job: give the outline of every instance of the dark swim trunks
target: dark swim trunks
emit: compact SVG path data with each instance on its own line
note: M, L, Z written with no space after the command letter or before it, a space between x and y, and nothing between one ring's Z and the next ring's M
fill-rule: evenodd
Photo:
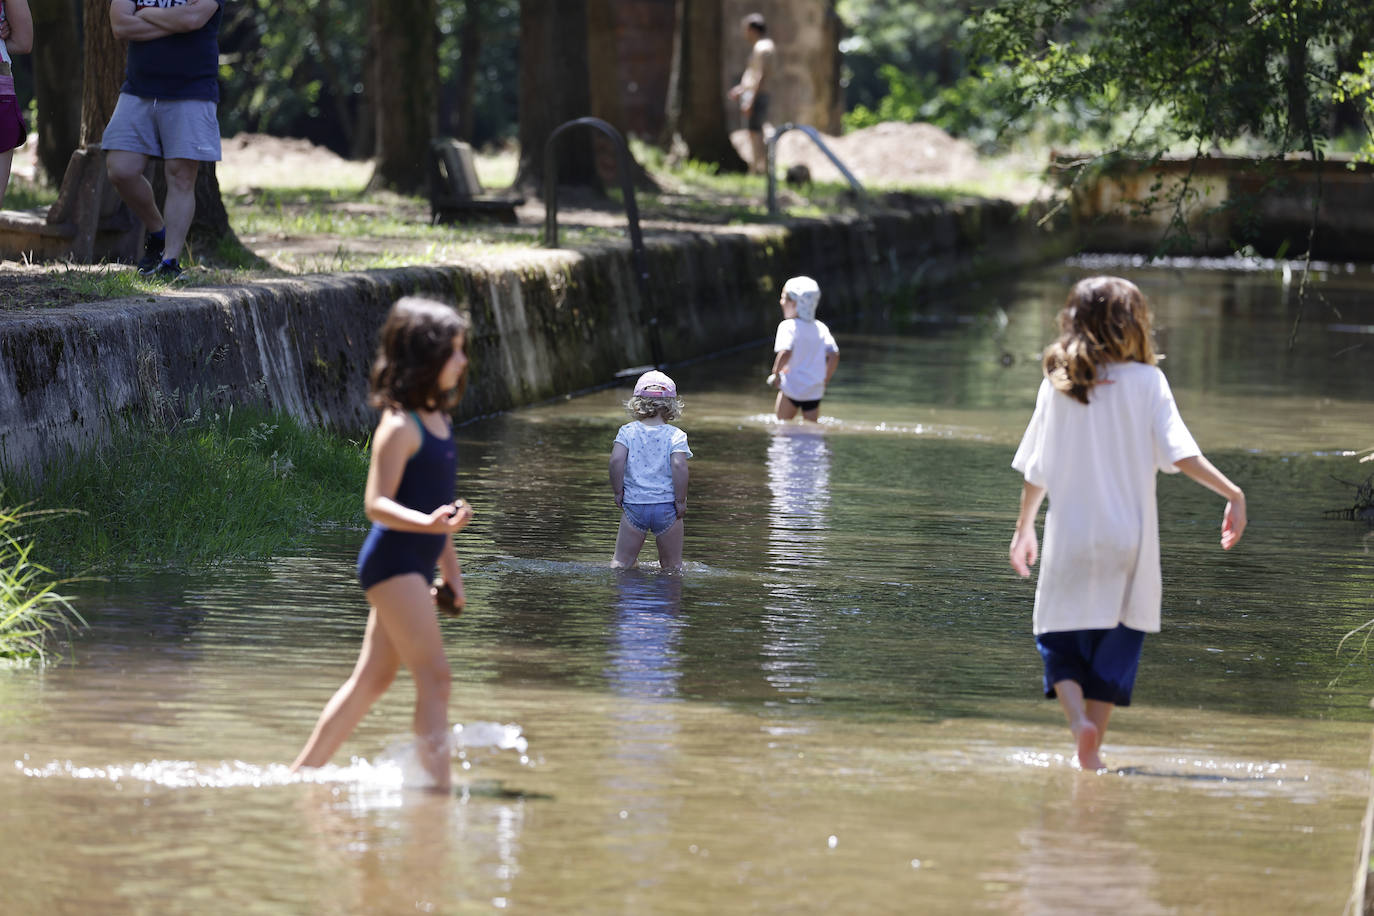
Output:
M1053 684L1063 680L1073 680L1081 686L1085 698L1125 706L1129 705L1143 646L1144 632L1120 625L1112 629L1092 629L1043 633L1035 638L1044 663L1044 693L1047 698L1054 698L1056 694Z
M808 411L817 410L821 404L821 400L799 401L787 396L787 400L791 402L794 406L803 411Z
M359 581L365 590L394 576L415 573L429 580L432 576L448 535L395 531L375 522L358 554L357 569ZM453 501L456 485L456 447L452 434L442 440L433 436L413 412L412 417L419 426L422 434L422 446L408 461L395 497L396 501L409 508L428 514L440 505Z
M768 114L769 98L768 93L756 93L752 108L748 116L747 129L752 132L762 132Z

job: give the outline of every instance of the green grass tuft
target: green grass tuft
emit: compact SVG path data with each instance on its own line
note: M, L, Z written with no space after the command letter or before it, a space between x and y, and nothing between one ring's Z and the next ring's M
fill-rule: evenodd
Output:
M363 526L362 495L368 461L364 444L302 425L287 415L233 408L223 414L191 417L169 429L127 429L116 434L111 445L52 470L40 487L9 481L5 491L39 507L66 507L78 512L56 517L35 538L45 556L60 570L114 574L131 567L205 568L236 560L267 558L299 544L313 532L332 526Z
M18 509L0 509L0 658L11 664L47 661L50 642L59 633L86 622L64 597L55 590L65 583L53 580L51 570L32 561L31 553L35 544L30 535L22 530L26 521L42 515L51 520L71 513L57 512L44 513Z

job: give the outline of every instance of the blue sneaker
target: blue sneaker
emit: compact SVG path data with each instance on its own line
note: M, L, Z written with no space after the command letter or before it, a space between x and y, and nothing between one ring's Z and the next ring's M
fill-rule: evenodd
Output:
M150 279L165 282L173 282L183 278L184 270L180 265L178 259L165 259L150 273L144 274Z

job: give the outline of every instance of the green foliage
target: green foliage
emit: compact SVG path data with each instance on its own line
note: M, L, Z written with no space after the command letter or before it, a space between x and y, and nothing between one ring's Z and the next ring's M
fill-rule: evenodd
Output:
M327 3L310 0L249 0L226 7L226 20L221 33L221 124L226 136L249 130L283 136L304 136L344 154L367 154L371 140L370 109L366 97L368 0L337 0ZM477 16L481 39L474 90L474 141L483 143L508 137L514 131L517 86L518 0L494 0L480 4L446 0L438 0L439 72L445 100L440 116L441 127L452 130L452 97L460 60L459 37L468 16Z
M1365 140L1356 157L1361 161L1374 163L1374 52L1365 51L1359 60L1358 69L1341 73L1332 96L1336 102L1348 102L1357 104L1361 120L1365 128Z
M1111 0L1090 4L1056 0L1002 0L982 12L973 25L973 47L979 58L1008 66L1013 74L1007 99L1012 117L1049 107L1069 114L1080 129L1120 135L1122 148L1159 151L1180 145L1195 151L1244 140L1276 155L1299 149L1319 157L1324 146L1341 60L1370 41L1367 10L1340 0Z
M950 86L968 73L967 60L959 39L974 3L969 0L933 3L910 0L838 0L837 12L846 26L847 35L841 42L844 64L842 76L848 107L876 110L891 87L891 79L884 69L892 67L920 85Z
M65 569L115 572L135 564L199 568L239 559L268 557L300 542L302 537L327 525L363 525L362 496L367 466L366 450L359 442L343 441L325 431L304 427L287 415L232 408L223 414L195 415L168 428L127 428L116 434L110 446L55 469L39 486L9 480L6 492L19 495L36 506L65 506L80 513L55 516L36 538L46 556L62 558L53 564Z
M0 658L13 662L45 661L50 642L58 633L86 623L65 597L56 591L63 583L52 579L52 571L30 559L34 544L22 529L24 524L46 514L50 519L67 513L42 513L17 509L0 509Z

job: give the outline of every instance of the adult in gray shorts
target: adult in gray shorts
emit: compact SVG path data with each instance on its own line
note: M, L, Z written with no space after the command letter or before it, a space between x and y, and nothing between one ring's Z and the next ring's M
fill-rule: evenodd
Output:
M195 184L200 162L220 160L220 134L217 120L218 86L218 31L223 12L221 0L111 0L111 27L116 38L129 41L126 75L117 104L102 138L108 175L116 190L149 232L138 268L142 274L172 281L183 273L179 258L195 211ZM164 158L168 192L161 211L144 173L149 156Z

